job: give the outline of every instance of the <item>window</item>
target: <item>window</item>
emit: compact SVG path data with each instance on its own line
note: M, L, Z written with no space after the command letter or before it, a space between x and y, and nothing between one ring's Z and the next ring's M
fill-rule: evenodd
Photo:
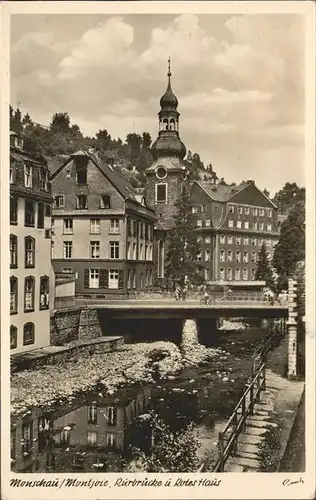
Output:
M106 443L108 447L115 448L116 446L116 437L114 433L106 433Z
M133 243L133 247L132 260L136 260L136 252L137 248L136 243Z
M64 253L64 259L71 259L72 257L72 242L70 241L65 241L63 245Z
M262 207L260 210L259 208L259 216L264 216L265 215L265 211Z
M233 244L233 236L229 235L227 239L227 243L229 244Z
M204 270L204 279L207 281L211 280L210 279L210 270L206 268Z
M225 252L224 250L220 250L220 262L225 262Z
M197 220L197 227L202 227L202 220Z
M259 230L262 231L264 230L264 223L259 223Z
M100 196L100 208L103 209L110 209L111 207L111 199L110 195L106 194Z
M221 234L220 237L220 243L225 244L226 240L226 236Z
M162 166L158 166L158 168L156 170L156 174L157 178L162 179L163 179L167 176L167 172L165 168ZM174 126L174 120L172 120L173 124Z
M109 288L112 289L118 289L119 285L119 271L116 269L110 269L109 272ZM135 276L135 281L136 279L136 274Z
M64 218L63 225L63 230L64 234L73 234L73 219L69 218L65 219Z
M200 236L197 237L197 242L200 243L202 242L202 237Z
M243 211L242 207L238 206L237 209L237 213L241 215L243 212Z
M100 219L91 219L90 222L90 233L93 234L100 234Z
M245 215L249 215L250 211L249 207L244 207L244 211Z
M88 431L87 434L87 443L90 445L95 445L97 442L97 432L95 431Z
M254 280L255 278L256 273L256 269L254 268L252 268L251 271L251 279Z
M10 223L13 224L17 224L18 220L18 198L14 196L10 196Z
M272 218L272 209L268 209L268 217L271 218Z
M236 262L241 262L241 253L240 251L236 251L235 254L235 258Z
M272 228L271 224L267 224L267 231L271 231L272 229Z
M228 280L232 280L232 268L228 268L227 271L227 278Z
M25 237L25 267L28 268L34 268L35 266L35 239L29 236Z
M60 194L56 195L58 196L54 196L54 207L57 208L64 208L64 196Z
M16 166L11 163L10 163L9 180L10 184L11 184L15 183L16 177Z
M243 270L243 280L248 280L248 270L249 269L245 268Z
M38 203L38 207L37 222L37 227L40 228L44 228L45 207L44 203L40 203L42 202Z
M228 222L228 226L229 228L233 228L233 220L229 219Z
M241 237L240 236L236 236L236 244L240 245L241 243Z
M15 277L10 277L10 314L14 314L17 313L18 309L18 279Z
M212 222L208 219L205 220L205 225L206 227L210 227L211 223Z
M266 246L271 246L271 239L269 238L267 239L266 240Z
M235 270L235 280L240 280L240 270L241 269L237 268Z
M253 237L255 238L252 238L252 246L256 246L257 244L257 238Z
M139 235L142 240L144 237L144 224L141 222L139 222Z
M166 202L167 200L167 184L156 184L156 201L157 203L162 202Z
M35 281L34 277L30 276L25 278L24 287L24 310L25 312L29 312L34 311L34 305L35 285Z
M16 268L18 264L18 250L17 246L18 242L17 236L11 234L10 237L10 268Z
M207 244L211 243L211 237L210 236L206 236L205 239L205 243Z
M232 262L232 252L233 251L229 250L227 252L227 260L228 262Z
M86 185L87 183L87 167L82 165L78 166L76 166L76 183L79 185Z
M248 263L248 251L244 251L243 254L243 261L244 263Z
M228 208L228 212L230 213L234 213L234 206L233 205L229 205Z
M237 221L237 228L241 228L242 225L241 221Z
M202 204L200 207L201 213L203 213L207 211L207 205Z
M39 305L40 310L48 309L49 307L49 277L47 276L43 276L41 277L40 278L40 307Z
M252 252L251 257L251 261L252 263L256 263L257 259L257 255L256 252Z
M192 213L195 214L197 213L197 207L192 207Z
M85 195L78 195L77 197L76 204L76 208L80 210L89 208L88 207L87 200L87 196Z
M17 347L17 327L16 327L12 325L10 327L10 349L13 349Z
M100 242L98 241L91 241L90 244L90 257L93 259L100 258Z
M258 215L258 209L257 208L253 208L253 215L256 216Z
M47 172L42 169L41 168L40 175L40 188L45 191L47 190L47 186L48 176Z
M54 207L57 208L64 208L64 196L62 195L57 195L55 196L54 197Z
M51 241L51 258L53 259L55 255L55 252L54 241Z
M89 406L88 409L88 423L96 425L97 423L97 407L95 406Z
M248 245L249 243L249 238L248 237L244 237L243 240L244 245Z
M35 204L33 201L25 199L25 226L29 226L34 227L35 225Z
M245 229L249 229L249 222L247 221L244 222L244 227Z
M46 217L50 217L51 215L51 206L47 204L45 204L45 215Z
M107 416L107 422L109 426L116 426L117 424L117 408L115 407L108 407Z
M133 236L136 237L137 235L137 221L133 221Z
M263 239L262 238L258 238L258 246L262 246L263 242Z
M202 260L202 253L201 252L197 254L197 258L196 256L198 262L201 262Z
M110 219L110 231L109 229L110 234L119 234L120 230L120 223L119 219Z
M225 270L222 268L220 268L220 280L224 280L225 278Z
M25 164L24 167L24 183L25 187L30 188L32 187L32 166L28 164Z
M119 259L119 242L110 242L110 258L113 259Z
M211 259L211 254L210 249L206 249L205 252L205 261L210 261Z
M62 273L69 274L73 273L73 268L69 267L65 267L67 268L62 268Z
M143 260L143 249L144 245L142 244L140 244L139 249L139 260Z
M99 288L99 269L89 269L89 288Z

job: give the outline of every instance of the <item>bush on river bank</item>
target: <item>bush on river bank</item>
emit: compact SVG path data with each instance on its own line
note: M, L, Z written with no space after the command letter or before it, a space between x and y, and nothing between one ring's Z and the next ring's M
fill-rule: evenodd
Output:
M155 380L175 376L188 366L194 364L198 364L217 355L216 349L206 348L197 344L191 349L186 348L183 353L176 345L170 342L157 342L151 343L125 345L120 351L110 353L96 354L88 358L80 358L67 362L62 365L48 365L35 370L24 371L13 374L11 378L11 413L15 415L20 414L36 406L50 406L57 402L61 404L66 400L94 388L98 385L102 387L105 392L112 393L120 386L138 383L151 383Z

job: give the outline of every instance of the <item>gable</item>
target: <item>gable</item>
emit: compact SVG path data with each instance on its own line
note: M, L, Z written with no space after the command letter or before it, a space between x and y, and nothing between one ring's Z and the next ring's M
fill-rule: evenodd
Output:
M232 196L228 201L232 203L248 205L252 206L272 208L276 208L272 201L267 198L254 184L249 184L246 188Z

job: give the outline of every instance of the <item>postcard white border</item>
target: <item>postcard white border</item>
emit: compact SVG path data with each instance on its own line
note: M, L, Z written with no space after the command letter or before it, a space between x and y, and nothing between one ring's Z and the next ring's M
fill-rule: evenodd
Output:
M5 500L22 499L62 499L70 496L75 499L150 498L188 498L201 499L206 498L229 499L304 499L315 498L315 318L315 115L315 4L311 2L294 1L238 2L213 1L193 2L140 2L136 1L124 2L5 2L1 6L1 53L2 57L1 86L1 168L0 172L1 190L1 347L2 418L1 423L1 473L2 495ZM10 321L6 299L9 295L9 256L8 195L9 191L8 178L8 149L9 125L8 110L10 91L9 69L10 15L17 14L105 14L175 14L184 13L207 14L251 14L278 13L301 14L305 17L306 35L306 128L305 132L306 146L305 166L307 197L306 202L306 293L306 354L306 396L307 404L306 419L307 429L306 472L301 474L261 473L248 473L202 474L201 477L213 478L217 477L221 479L220 487L190 488L134 488L76 489L66 490L34 488L15 489L9 488L9 478L15 476L10 472L9 452L10 448L9 437L10 426L9 421L10 406L9 399L9 365L10 353L8 335ZM23 474L23 479L29 479L74 477L87 476L94 478L136 477L140 478L161 477L164 481L171 477L187 477L196 478L197 474L83 474ZM289 488L283 486L283 480L288 477L293 481L303 478L304 482Z

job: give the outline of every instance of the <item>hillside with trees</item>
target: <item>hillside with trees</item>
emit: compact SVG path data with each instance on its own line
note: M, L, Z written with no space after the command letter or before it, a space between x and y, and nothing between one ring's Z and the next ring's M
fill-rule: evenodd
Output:
M15 110L10 105L10 130L23 135L25 149L30 152L42 155L47 158L49 166L55 168L63 162L66 156L80 149L87 150L92 149L98 153L100 157L120 170L128 179L134 187L140 187L144 185L145 179L143 172L152 163L153 159L151 152L152 139L150 133L145 130L142 134L134 133L128 133L125 139L118 138L114 139L106 128L98 130L94 137L84 136L77 124L71 123L71 118L67 112L60 112L53 115L49 126L44 126L33 121L27 112L24 116L19 108ZM185 163L191 174L191 179L198 179L204 176L212 176L213 171L205 167L198 154L189 151Z

